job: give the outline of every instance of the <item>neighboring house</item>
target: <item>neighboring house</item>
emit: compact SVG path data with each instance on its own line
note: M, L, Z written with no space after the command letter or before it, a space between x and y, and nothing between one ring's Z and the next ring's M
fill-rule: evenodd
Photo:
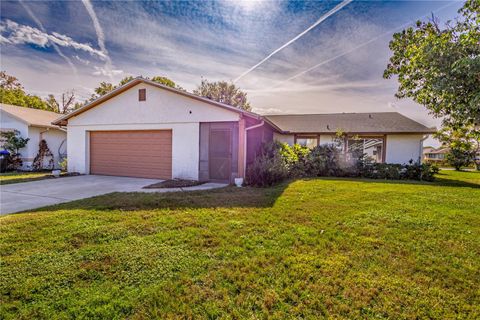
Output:
M423 136L433 131L424 126L396 113L383 113L339 115L263 116L220 103L141 78L137 78L79 109L54 121L55 125L67 126L69 150L68 159L68 170L72 172L166 179L177 178L198 180L231 181L236 177L244 177L246 166L252 161L261 144L276 139L292 143L296 142L313 146L320 143L331 142L337 130L353 134L355 138L361 137L366 150L379 161L402 163L411 160L420 160ZM357 130L361 124L357 122L364 122L362 130ZM334 122L341 118L349 121L343 122ZM325 141L321 136L328 137Z
M286 115L278 115L264 116L282 131L274 133L274 139L291 144L297 143L311 147L323 144L329 144L338 141L337 133L343 133L344 137L340 142L344 151L354 147L362 149L374 162L399 163L406 163L411 160L416 162L421 161L423 142L428 134L436 131L396 112L382 112L378 113L348 113L326 114Z
M435 163L442 163L446 160L446 156L449 152L449 148L447 147L434 148L432 147L425 147L423 150L423 160L424 162Z
M19 150L23 161L23 165L21 169L26 170L30 170L34 159L37 155L39 150L39 143L43 138L47 143L48 147L54 156L54 166L58 169L58 164L62 157L66 157L66 141L67 135L66 130L51 123L61 115L52 112L41 110L4 104L0 104L0 127L1 131L8 131L19 130L21 138L30 138L26 147Z

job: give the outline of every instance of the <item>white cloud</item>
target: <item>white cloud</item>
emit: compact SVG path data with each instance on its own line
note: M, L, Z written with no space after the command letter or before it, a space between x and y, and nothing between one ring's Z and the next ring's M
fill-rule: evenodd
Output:
M30 16L35 22L40 29L41 31L45 33L46 31L43 25L36 15L33 12L27 4L20 0L20 3ZM61 50L58 45L53 42L52 41L52 45L54 49L67 63L75 74L77 74L77 70L75 66L69 57L66 56Z
M97 37L98 43L101 50L105 57L105 63L104 72L99 74L108 75L112 81L114 76L118 71L123 72L119 70L115 70L113 68L112 62L105 45L105 36L102 28L99 22L98 18L90 1L88 0L82 0L82 4L83 3L88 13L92 20Z
M92 73L95 75L99 75L111 77L123 74L123 70L109 68L94 66L95 71Z
M0 31L8 43L15 44L32 44L41 47L49 47L50 42L62 47L67 47L86 52L103 60L107 59L106 58L105 54L101 51L94 48L88 43L80 43L67 36L55 32L51 34L42 31L36 28L26 25L19 24L11 20L7 19L5 22L1 22L2 27Z
M88 66L89 64L90 66L90 61L86 59L84 59L78 56L79 55L74 55L74 58L80 62Z

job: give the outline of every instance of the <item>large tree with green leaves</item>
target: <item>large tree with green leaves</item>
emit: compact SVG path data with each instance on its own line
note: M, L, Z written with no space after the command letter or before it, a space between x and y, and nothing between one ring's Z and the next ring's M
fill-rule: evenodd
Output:
M251 110L251 106L247 99L247 93L243 92L240 88L236 87L235 84L224 81L210 82L206 79L202 79L201 84L192 92L195 94L204 97L229 105L242 109L249 111Z
M53 111L47 103L41 98L35 95L31 95L25 92L23 87L17 78L13 76L8 74L4 71L0 71L0 102L2 103L26 107L44 110Z
M25 91L18 79L14 76L8 74L4 71L0 71L0 102L7 104L43 110L59 113L68 113L83 105L77 102L76 101L76 96L74 90L70 90L65 92L60 95L60 99L57 99L54 94L50 94L44 99L38 96L29 94Z
M427 22L418 21L415 27L411 27L399 33L394 34L389 46L393 54L384 73L385 78L398 77L399 86L396 94L398 98L411 98L418 103L424 105L434 116L443 118L444 124L455 128L459 128L466 125L476 125L478 130L480 123L480 0L468 0L458 12L460 16L453 22L446 23L445 27L441 27L435 18Z

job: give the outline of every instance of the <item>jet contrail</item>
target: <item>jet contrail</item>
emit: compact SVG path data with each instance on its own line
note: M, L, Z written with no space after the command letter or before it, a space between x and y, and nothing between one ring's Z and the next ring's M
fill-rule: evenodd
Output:
M300 38L318 25L354 0L345 0L336 6L331 10L322 16L313 24L305 30L289 41L280 47L275 50L258 63L249 69L233 80L234 84L236 82L254 70L269 59L274 55L294 42Z
M275 88L287 82L297 78L319 67L339 58L355 51L387 35L389 35L399 29L402 29L416 22L416 21L425 16L422 16L417 19L391 29L363 43L358 45L351 49L333 57L319 63L299 73L298 73L291 77L277 84L270 88L271 89ZM439 11L456 3L453 2L439 8L434 11Z
M113 78L111 73L112 67L112 62L109 56L108 50L106 49L105 42L105 36L96 14L90 0L82 0L82 4L83 3L89 15L92 20L97 37L98 44L101 51L105 54L106 58L105 66L106 70L109 74L110 79Z
M57 53L59 55L65 60L72 70L75 75L77 75L77 70L70 58L63 54L58 45L51 41L50 41L54 49ZM20 3L25 10L26 10L29 15L34 21L40 29L42 32L46 33L46 30L41 22L35 15L27 5L22 1L20 1Z

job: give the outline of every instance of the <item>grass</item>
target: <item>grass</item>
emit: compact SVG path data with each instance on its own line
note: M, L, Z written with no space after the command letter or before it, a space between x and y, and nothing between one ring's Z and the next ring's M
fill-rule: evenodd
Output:
M45 179L51 177L51 171L47 172L12 172L0 173L0 185L16 183L32 181Z
M478 319L480 315L480 236L480 173L443 171L435 183L334 179L300 180L268 189L230 188L206 192L163 194L137 193L116 193L41 209L36 212L11 215L0 218L0 319L41 319L66 318L93 319L210 318L237 319L241 318L304 319L332 318L451 319Z

